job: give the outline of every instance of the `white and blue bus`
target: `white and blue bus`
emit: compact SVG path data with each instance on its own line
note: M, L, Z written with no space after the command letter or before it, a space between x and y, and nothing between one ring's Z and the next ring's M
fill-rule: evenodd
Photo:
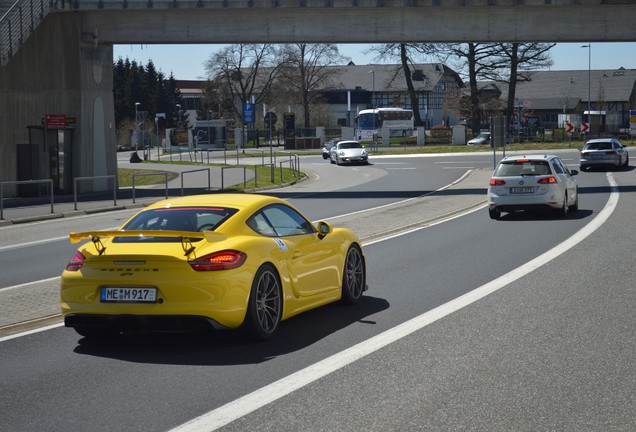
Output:
M375 134L380 137L383 128L390 128L390 136L412 136L414 129L413 111L409 109L395 108L376 108L374 109L365 109L358 112L355 121L355 135L357 140L372 140Z

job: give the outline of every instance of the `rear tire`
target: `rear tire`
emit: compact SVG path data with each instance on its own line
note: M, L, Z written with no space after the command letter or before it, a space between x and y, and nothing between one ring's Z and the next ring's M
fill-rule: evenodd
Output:
M579 205L579 195L577 191L577 193L575 203L570 207L570 211L574 212L578 211Z
M567 193L566 192L564 199L563 205L561 209L559 211L561 217L565 218L567 217L569 212L568 197Z
M249 335L258 340L267 340L274 336L279 327L282 315L282 295L281 284L277 273L274 267L270 264L265 264L260 267L255 276L252 285L244 326Z
M493 209L489 209L489 215L491 219L495 220L499 220L501 216L501 212L499 210Z

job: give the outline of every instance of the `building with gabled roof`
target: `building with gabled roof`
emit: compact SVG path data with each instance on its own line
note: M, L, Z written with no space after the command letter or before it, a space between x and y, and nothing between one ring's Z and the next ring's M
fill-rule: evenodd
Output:
M539 71L525 72L531 80L518 83L515 96L515 107L523 108L525 126L535 129L543 128L548 129L562 128L564 125L558 123L559 114L572 114L583 115L589 109L593 112L604 114L604 126L597 132L617 135L624 129L629 128L630 109L636 107L636 70L620 69L614 70L589 70ZM499 100L505 105L508 89L506 84L489 82L480 84L480 88L488 88L497 87L500 91Z

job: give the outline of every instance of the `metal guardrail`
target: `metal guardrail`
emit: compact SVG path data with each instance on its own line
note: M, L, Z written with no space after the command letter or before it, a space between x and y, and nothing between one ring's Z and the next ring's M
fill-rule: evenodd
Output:
M115 175L105 175L101 176L78 177L74 178L73 188L74 202L74 210L78 210L77 203L77 187L78 181L91 180L106 178L109 179L113 179L113 196L114 206L118 205L117 204L116 197L116 190L117 190L115 182Z
M224 190L224 174L226 169L233 169L242 168L243 170L243 175L244 179L243 184L245 189L247 182L246 178L246 174L247 170L245 166L224 166L226 167L221 167L221 190Z
M261 163L263 164L255 165L254 168L255 175L254 180L254 187L257 188L258 186L257 182L258 176L258 168L261 167L266 168L264 167L269 166L270 170L271 182L274 183L274 181L275 163Z
M3 213L4 208L3 205L4 199L3 194L4 186L11 184L15 185L24 184L37 184L44 183L48 184L48 190L50 197L51 209L51 213L54 213L54 202L53 183L53 179L48 179L44 180L36 180L14 181L0 182L0 220L4 220Z
M135 181L137 177L141 177L156 176L160 175L164 176L165 188L165 198L168 199L168 177L169 173L165 171L161 172L151 173L133 173L132 178L132 193L133 203L137 202L136 201L136 196Z
M203 171L207 171L208 175L208 190L212 189L211 188L211 175L210 168L205 168L201 169L185 171L181 172L181 196L185 195L184 194L184 175L190 173L200 172Z
M52 0L19 0L0 17L0 66L6 65L46 16L53 7L56 2Z

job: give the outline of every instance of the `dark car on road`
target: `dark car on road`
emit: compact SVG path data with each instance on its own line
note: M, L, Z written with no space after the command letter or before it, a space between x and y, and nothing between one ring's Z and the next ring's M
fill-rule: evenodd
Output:
M325 143L322 149L322 155L323 159L330 159L331 150L338 142L342 141L342 138L333 138Z

